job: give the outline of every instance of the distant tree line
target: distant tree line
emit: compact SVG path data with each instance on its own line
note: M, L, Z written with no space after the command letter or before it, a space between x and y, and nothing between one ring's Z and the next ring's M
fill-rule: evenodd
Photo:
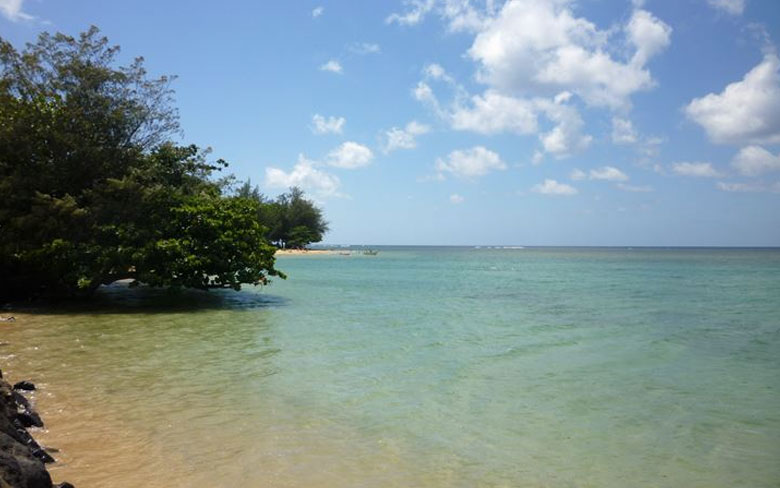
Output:
M0 37L0 301L44 295L85 296L101 285L124 279L153 286L240 289L241 284L266 284L269 276L285 276L275 268L274 247L301 247L320 240L327 229L322 213L297 187L273 200L268 200L248 184L231 190L232 177L217 178L218 173L229 165L221 159L211 161L207 150L172 142L178 131L178 114L172 103L171 78L149 79L140 57L128 66L114 67L118 51L94 27L77 37L45 33L21 52Z
M260 191L258 187L253 187L250 180L238 187L237 196L250 199L258 203L258 218L267 228L266 238L279 248L304 248L312 243L320 242L328 229L328 225L324 218L321 210L312 201L305 198L303 190L297 187L291 187L288 192L280 195L275 199L268 199Z

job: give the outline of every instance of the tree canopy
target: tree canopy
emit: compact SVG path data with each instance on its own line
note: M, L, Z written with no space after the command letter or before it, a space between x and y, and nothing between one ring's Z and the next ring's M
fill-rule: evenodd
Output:
M324 235L328 230L328 224L324 219L322 212L312 201L305 198L303 190L297 187L291 187L288 192L280 195L274 200L266 198L257 187L252 187L251 182L247 181L237 191L238 196L251 199L259 203L259 210L258 219L266 224L268 228L266 238L280 248L304 248L310 244L321 241Z
M43 34L21 52L0 37L0 299L48 294L72 296L88 294L99 286L125 277L151 286L240 289L241 284L266 284L269 276L284 276L274 266L275 247L268 241L299 245L320 240L326 228L320 211L295 188L272 204L257 195L229 191L228 179L215 177L228 164L221 160L210 161L208 151L171 142L178 129L178 115L172 103L171 77L149 78L140 57L127 66L115 67L118 51L95 27L75 38L61 34Z

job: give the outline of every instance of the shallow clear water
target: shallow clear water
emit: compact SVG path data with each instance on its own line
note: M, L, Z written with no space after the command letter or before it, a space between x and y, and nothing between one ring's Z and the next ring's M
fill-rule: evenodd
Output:
M264 289L175 296L117 286L102 290L94 306L13 310L17 323L0 323L0 367L13 379L31 378L42 388L34 395L48 424L41 443L61 449L53 474L82 488L103 486L456 487L780 487L780 250L385 248L376 256L292 256L279 258L279 267L291 276Z

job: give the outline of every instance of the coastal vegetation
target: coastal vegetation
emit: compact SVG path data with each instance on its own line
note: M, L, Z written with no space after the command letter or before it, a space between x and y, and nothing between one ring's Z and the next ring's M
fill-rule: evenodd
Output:
M275 246L300 247L321 240L327 226L320 210L296 188L270 201L247 183L238 189L232 176L218 177L229 164L210 157L210 150L175 142L180 133L170 77L149 78L142 57L125 66L115 66L119 51L94 27L77 37L45 33L21 51L0 37L0 255L0 301L46 295L71 297L89 295L100 286L123 278L157 287L210 289L227 288L240 289L242 284L265 284L271 276L285 277L275 266Z

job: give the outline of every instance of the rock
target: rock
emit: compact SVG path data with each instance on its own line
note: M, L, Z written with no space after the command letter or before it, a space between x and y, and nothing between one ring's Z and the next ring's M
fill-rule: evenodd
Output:
M0 432L0 486L12 488L52 488L52 482L50 476L46 470L43 462L32 455L28 448L4 433Z
M36 390L36 389L35 385L31 382L27 381L19 381L13 385L13 389L16 390L32 391Z
M58 484L53 488L76 488L71 483L67 482L63 482Z
M15 402L19 408L26 410L32 410L29 400L17 391L12 391L12 397Z
M43 427L43 422L39 415L33 411L26 410L17 414L16 418L25 428L30 427Z
M40 416L32 409L29 401L4 380L0 379L0 488L53 488L52 481L45 467L45 463L55 462L53 458L39 445L25 427L43 425ZM23 382L33 386L30 382Z

